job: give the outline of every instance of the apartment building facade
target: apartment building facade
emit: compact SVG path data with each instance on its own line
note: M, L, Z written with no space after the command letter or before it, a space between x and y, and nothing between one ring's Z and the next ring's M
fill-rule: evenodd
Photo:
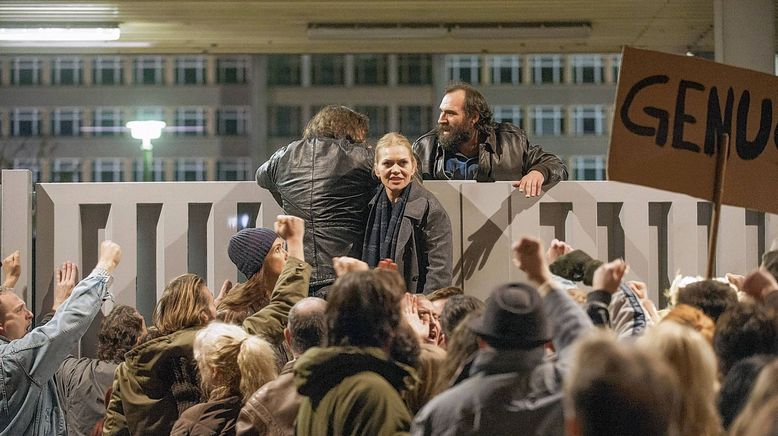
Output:
M154 143L153 180L252 180L254 170L277 148L300 136L307 120L326 104L345 104L370 116L370 137L373 141L388 131L400 131L412 140L434 127L444 86L453 79L472 83L484 93L493 108L496 120L513 122L527 130L531 140L566 159L573 180L597 180L605 177L605 160L620 58L618 54L579 54L435 55L419 54L145 55L28 55L0 56L0 165L5 168L30 168L36 182L98 181L134 181L143 179L140 141L132 138L124 126L129 120L164 120L168 127Z

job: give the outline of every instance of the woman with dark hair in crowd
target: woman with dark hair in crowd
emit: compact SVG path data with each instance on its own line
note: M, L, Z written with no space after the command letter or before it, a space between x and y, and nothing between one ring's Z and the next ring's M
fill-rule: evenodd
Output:
M436 198L420 184L413 181L417 166L410 142L403 136L397 133L387 133L376 144L374 170L382 184L371 201L363 247L363 259L371 267L376 267L379 261L386 258L392 259L405 280L408 291L412 293L427 293L451 285L452 263L452 246L450 218Z
M203 279L193 274L184 274L171 281L158 302L153 315L154 328L149 340L130 351L125 360L116 370L113 386L113 393L106 415L104 434L128 433L133 434L168 434L181 413L189 407L200 402L202 396L198 372L193 353L193 345L197 332L216 317L216 311L213 296ZM289 252L288 258L267 306L243 321L242 326L248 333L261 335L273 345L283 341L283 332L290 308L307 294L310 267L304 262L302 240L305 226L300 218L280 215L275 224L277 234L287 241Z
M235 425L243 403L261 386L277 377L273 348L267 341L258 336L250 335L238 326L215 322L196 333L194 345L194 355L202 381L202 386L207 402L195 405L183 412L171 431L171 435L220 434L235 434Z

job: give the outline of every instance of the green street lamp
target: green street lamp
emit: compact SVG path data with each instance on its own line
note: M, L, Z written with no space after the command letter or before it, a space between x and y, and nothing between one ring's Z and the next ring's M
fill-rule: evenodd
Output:
M143 152L143 181L152 181L152 177L153 145L151 142L152 139L158 139L161 135L161 130L166 127L166 122L151 120L153 121L131 121L126 123L126 127L130 129L131 135L134 139L139 139L142 141L141 148Z

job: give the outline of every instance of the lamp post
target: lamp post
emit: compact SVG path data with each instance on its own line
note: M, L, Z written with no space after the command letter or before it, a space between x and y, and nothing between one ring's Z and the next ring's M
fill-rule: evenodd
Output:
M143 181L152 181L153 144L151 142L152 139L158 139L161 135L161 131L167 125L163 121L131 121L126 123L126 127L131 130L131 136L135 139L142 139L141 149L143 152Z

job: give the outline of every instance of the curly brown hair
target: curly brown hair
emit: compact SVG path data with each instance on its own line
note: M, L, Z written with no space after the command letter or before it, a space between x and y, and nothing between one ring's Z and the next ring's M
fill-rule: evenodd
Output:
M104 361L112 362L117 364L122 362L126 353L138 344L140 338L143 333L144 319L135 308L125 305L119 305L114 308L107 317L102 320L100 330L98 336L98 347L97 351L98 359Z
M328 105L321 109L308 123L305 128L303 138L308 139L319 138L323 137L337 139L345 139L353 143L364 142L367 136L369 125L369 118L365 115L344 106Z

